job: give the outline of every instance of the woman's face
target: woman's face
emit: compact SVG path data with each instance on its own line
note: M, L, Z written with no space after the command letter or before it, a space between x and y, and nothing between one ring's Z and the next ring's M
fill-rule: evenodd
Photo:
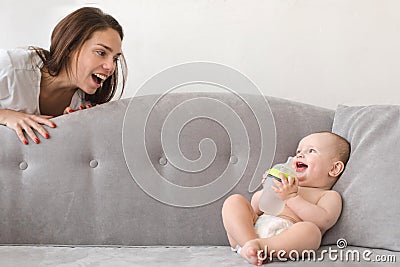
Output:
M71 63L72 83L88 94L94 94L99 87L101 87L103 82L114 73L117 62L121 54L121 39L117 31L110 28L106 30L94 32L91 38L84 43L79 52L73 53Z

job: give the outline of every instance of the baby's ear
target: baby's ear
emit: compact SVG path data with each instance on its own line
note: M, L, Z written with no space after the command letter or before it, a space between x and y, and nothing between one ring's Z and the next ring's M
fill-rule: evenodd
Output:
M329 170L329 175L332 177L339 177L339 175L343 172L344 168L344 163L341 161L338 161L334 162L330 171Z

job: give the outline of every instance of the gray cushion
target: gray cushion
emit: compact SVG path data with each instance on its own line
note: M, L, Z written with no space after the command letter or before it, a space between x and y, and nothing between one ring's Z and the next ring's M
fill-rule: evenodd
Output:
M339 106L336 112L332 131L344 137L351 143L352 150L350 159L343 174L334 187L343 196L343 210L338 222L326 235L323 244L333 244L340 238L345 238L350 245L400 250L400 203L398 195L400 191L399 162L400 143L399 139L400 129L400 106L362 106L356 107Z

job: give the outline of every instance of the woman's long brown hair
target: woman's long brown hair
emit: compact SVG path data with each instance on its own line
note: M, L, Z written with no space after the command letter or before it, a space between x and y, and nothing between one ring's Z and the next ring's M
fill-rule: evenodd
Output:
M122 41L124 36L121 25L110 15L106 14L98 8L90 7L83 7L71 13L61 20L55 27L52 33L50 50L34 47L30 48L35 50L43 62L43 66L50 75L56 77L64 68L68 74L72 63L69 56L76 51L79 51L85 42L92 37L94 32L106 30L110 28L117 31ZM89 101L93 104L100 104L108 102L113 98L117 90L119 73L118 68L118 64L116 64L114 73L104 81L102 86L97 90L95 94L91 95L85 93L85 100ZM119 98L122 96L126 82L127 67L125 59L123 55L120 56L122 83L122 89Z

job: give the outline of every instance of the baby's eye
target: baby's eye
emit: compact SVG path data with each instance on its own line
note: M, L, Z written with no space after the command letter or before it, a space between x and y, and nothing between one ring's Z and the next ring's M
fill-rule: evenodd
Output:
M309 153L315 153L317 151L314 149L309 149Z
M300 150L296 150L296 155L300 153Z

